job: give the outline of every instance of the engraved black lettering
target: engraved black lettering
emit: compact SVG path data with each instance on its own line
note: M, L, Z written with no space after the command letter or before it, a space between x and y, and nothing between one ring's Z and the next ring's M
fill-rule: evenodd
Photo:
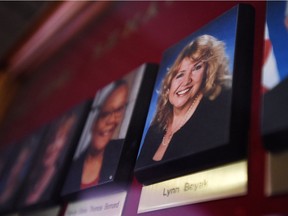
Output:
M87 213L87 209L86 208L82 208L78 210L78 212L79 214L83 214Z
M105 210L112 209L120 207L119 206L119 202L120 204L119 200L117 203L105 203L104 211Z
M103 210L103 206L90 206L90 211L93 212L98 211L102 211Z
M168 196L167 192L166 194L166 189L164 187L163 192L163 196Z
M205 178L202 182L192 183L187 183L187 181L184 185L184 189L185 193L187 191L192 191L196 192L195 191L203 189L208 186L208 183L206 179Z
M175 194L180 192L180 188L178 187L169 189L164 188L163 191L163 196L169 197L171 194Z

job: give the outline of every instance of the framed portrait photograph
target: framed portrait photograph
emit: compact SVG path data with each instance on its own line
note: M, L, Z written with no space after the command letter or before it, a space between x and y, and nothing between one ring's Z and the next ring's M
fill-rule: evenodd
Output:
M288 43L287 36L288 38L288 6L287 1L268 1L267 4L266 15L265 36L264 59L262 74L263 97L262 106L262 133L264 146L268 151L277 152L288 150L288 112L287 114L288 106L288 71L287 67Z
M9 211L15 210L15 203L17 199L22 186L30 170L32 165L35 161L36 154L40 147L40 142L45 132L46 128L44 127L37 131L21 140L14 143L12 149L13 151L9 153L9 158L7 158L5 167L3 169L0 181L0 213L9 213Z
M122 78L109 84L98 91L93 102L82 134L80 139L67 177L62 192L64 198L72 199L76 196L86 194L92 191L97 190L103 186L109 185L109 186L121 184L125 185L131 176L143 130L155 80L158 67L156 64L144 64Z
M55 205L59 201L61 188L63 185L67 172L67 167L70 163L75 149L79 139L91 105L92 100L88 100L74 107L47 125L46 133L41 141L41 148L37 153L37 157L34 164L31 168L22 188L17 204L18 209L24 210L51 205Z
M149 184L208 168L221 164L244 158L246 154L246 150L248 139L248 133L251 97L253 46L253 23L254 17L253 8L244 4L239 4L203 27L175 44L166 50L163 54L147 118L135 169L135 175L142 184Z

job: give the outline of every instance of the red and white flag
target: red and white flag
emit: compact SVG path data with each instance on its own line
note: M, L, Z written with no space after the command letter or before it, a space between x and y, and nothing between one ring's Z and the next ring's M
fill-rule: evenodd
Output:
M262 73L262 82L263 90L264 92L271 89L272 88L277 85L280 81L277 65L276 60L274 54L273 47L269 37L269 32L268 27L266 22L265 29L265 34L264 53L264 57Z

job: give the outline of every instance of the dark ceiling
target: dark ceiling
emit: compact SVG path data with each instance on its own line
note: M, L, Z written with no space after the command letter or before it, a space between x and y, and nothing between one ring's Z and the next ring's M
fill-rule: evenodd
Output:
M37 20L37 19L43 12L52 2L42 1L0 1L0 24L1 28L0 39L0 59L2 59L13 47L17 41L21 39L21 38Z

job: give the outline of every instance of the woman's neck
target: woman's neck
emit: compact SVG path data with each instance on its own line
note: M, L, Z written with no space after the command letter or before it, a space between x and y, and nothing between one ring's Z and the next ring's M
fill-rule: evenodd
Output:
M198 93L194 98L192 98L190 102L180 109L174 108L173 111L173 118L171 124L170 123L171 128L171 132L173 133L180 129L191 117L194 113L200 102L203 96L203 94L202 93Z
M93 182L98 178L99 178L101 169L102 168L103 158L104 153L100 153L92 155L90 153L85 159L83 166L81 181L81 184L86 185L84 184L89 184Z
M104 151L105 150L98 150L92 147L91 146L88 153L88 157L93 157L91 158L96 157L101 157L101 154L103 157Z
M90 151L88 155L86 156L86 160L102 160L104 155L104 151Z

